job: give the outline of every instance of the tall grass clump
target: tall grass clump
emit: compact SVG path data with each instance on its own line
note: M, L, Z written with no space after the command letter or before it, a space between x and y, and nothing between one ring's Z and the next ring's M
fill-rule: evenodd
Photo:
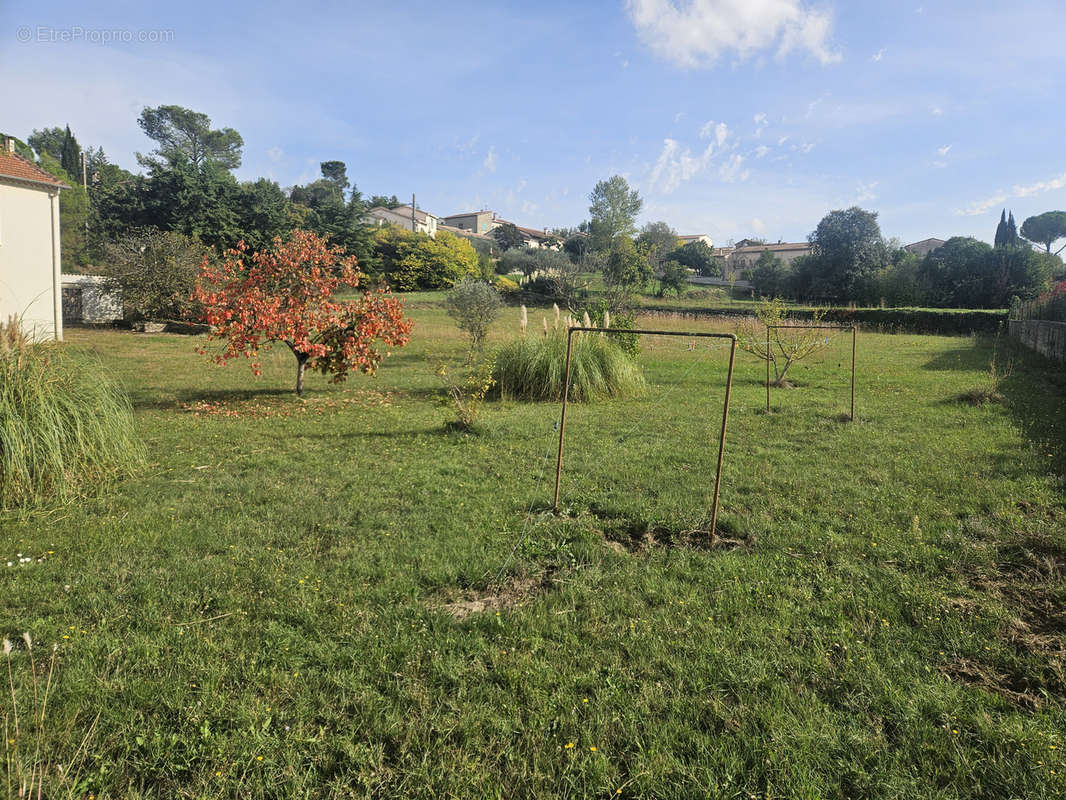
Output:
M499 395L504 398L531 401L561 401L565 377L567 343L565 330L546 330L543 335L524 336L504 345L497 353L494 377ZM610 335L578 333L574 335L569 400L581 402L640 395L645 387L645 381L639 364L612 341Z
M21 334L17 320L11 319L6 326L0 325L0 508L36 505L51 500L67 500L86 487L100 485L119 474L128 472L144 460L144 448L136 433L132 408L125 393L91 364L78 360L55 343L32 343Z

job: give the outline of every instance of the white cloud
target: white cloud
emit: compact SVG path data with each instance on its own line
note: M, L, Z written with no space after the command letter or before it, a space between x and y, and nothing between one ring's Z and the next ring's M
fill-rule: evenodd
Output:
M674 122L677 123L681 121L684 117L686 113L680 111L675 114L674 118Z
M758 234L762 234L766 232L767 227L763 220L757 217L751 219L750 223L751 229L755 231Z
M757 159L761 159L767 155L770 149L770 148L764 145L760 145L760 146L756 148L754 152Z
M947 156L948 152L952 149L953 145L950 144L936 149L938 153L941 157Z
M719 167L718 174L721 180L728 183L746 181L750 174L750 170L742 170L742 166L744 162L744 157L738 154L734 154L725 162Z
M862 203L877 199L878 196L875 190L878 185L877 180L869 183L860 183L857 188L856 192L855 203Z
M969 216L976 216L986 213L991 209L1013 198L1022 198L1066 188L1066 173L1046 181L1041 181L1027 185L1016 185L1008 192L1004 192L970 204L966 209L956 210L956 215Z
M709 139L713 137L715 143L719 148L724 144L729 135L729 131L728 126L724 123L719 123L715 124L713 121L709 121L700 128L699 137L702 139Z
M777 56L782 58L795 50L806 51L824 65L840 61L840 55L830 47L832 17L830 12L808 8L801 0L693 0L679 5L671 0L627 0L628 15L642 41L658 55L684 68L706 67L712 65L725 53L732 52L742 61L760 51L776 48Z
M943 114L943 109L938 106L932 106L929 111L935 116L939 116Z
M755 114L753 118L754 123L758 126L764 126L768 124L768 119L767 114L763 112L758 112L760 113Z
M676 140L668 138L664 140L663 149L648 178L652 186L663 194L673 193L683 183L705 170L714 156L715 142L709 143L701 154L694 156L689 148L682 148Z
M777 145L780 146L784 145L789 139L790 137L787 135L783 136L781 136L777 141Z
M498 164L498 158L494 147L491 146L483 162L483 168L487 171L491 173L496 171Z
M871 60L875 62L880 62L884 56L885 52L885 48L881 48L878 52L872 55Z
M938 168L946 168L949 164L945 161L939 160L935 160L932 162L932 166Z
M284 152L280 146L274 146L267 151L267 155L272 162L276 162L280 161L284 154Z

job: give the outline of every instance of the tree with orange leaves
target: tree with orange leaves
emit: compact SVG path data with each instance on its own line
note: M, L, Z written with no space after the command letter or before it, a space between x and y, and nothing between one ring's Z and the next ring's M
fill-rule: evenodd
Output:
M385 355L376 343L396 348L408 343L413 322L403 315L402 301L390 295L386 286L375 290L364 288L361 299L344 301L334 299L335 292L358 288L363 279L354 256L345 257L343 248L331 245L310 231L295 230L286 242L276 236L271 250L249 254L242 240L218 264L204 258L192 299L203 304L205 321L212 326L208 339L222 341L224 348L212 356L219 365L239 356L253 359L252 368L256 375L262 374L259 353L282 341L297 359L296 394L302 396L306 369L310 368L332 376L334 383L343 381L353 368L372 375Z

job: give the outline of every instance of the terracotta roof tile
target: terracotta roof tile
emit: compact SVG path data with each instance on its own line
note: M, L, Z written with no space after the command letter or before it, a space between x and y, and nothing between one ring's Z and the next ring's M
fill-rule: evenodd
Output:
M0 151L0 178L6 178L46 185L58 188L71 188L61 181L26 159L19 155Z

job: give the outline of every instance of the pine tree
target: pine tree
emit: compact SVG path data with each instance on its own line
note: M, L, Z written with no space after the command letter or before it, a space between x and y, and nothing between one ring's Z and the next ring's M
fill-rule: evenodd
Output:
M76 180L81 174L81 150L68 125L66 128L61 152L60 163L64 171L66 171L70 177Z
M1007 243L1007 221L1005 208L1001 213L1001 219L997 227L994 240L994 247L1000 247Z

